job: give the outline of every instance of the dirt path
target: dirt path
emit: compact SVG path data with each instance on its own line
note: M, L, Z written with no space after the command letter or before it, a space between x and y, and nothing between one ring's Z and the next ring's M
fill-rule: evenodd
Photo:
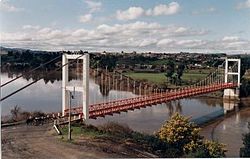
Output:
M8 127L2 129L3 154L3 159L22 159L30 158L43 159L47 158L60 159L65 158L69 159L84 158L92 158L111 157L115 157L114 155L110 155L106 153L98 151L93 148L85 146L79 146L65 142L60 140L55 136L48 132L53 127L50 125L39 126L35 126L17 125L19 126Z

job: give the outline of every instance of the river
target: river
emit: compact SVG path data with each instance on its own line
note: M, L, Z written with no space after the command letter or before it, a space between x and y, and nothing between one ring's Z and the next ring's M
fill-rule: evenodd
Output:
M206 97L200 98L194 97L157 105L132 111L124 112L103 118L99 118L96 120L91 119L89 123L96 125L102 124L107 122L112 121L127 125L131 128L138 131L148 133L152 133L158 130L161 126L173 113L178 112L186 116L190 116L194 121L199 122L216 117L216 116L221 115L226 111L233 111L238 112L226 118L221 122L216 125L211 124L203 129L202 134L209 138L210 138L213 131L213 139L221 141L229 145L230 150L228 154L230 156L237 156L238 148L242 145L241 138L241 133L247 132L246 124L250 121L249 116L243 114L250 114L250 110L247 109L239 110L248 105L240 103L237 107L234 107L235 103L225 103L220 99L204 98ZM17 105L24 111L61 112L62 96L61 88L62 84L60 78L53 78L49 79L42 79L35 84L5 100L2 104L2 115L5 116L9 114L11 109L16 105ZM119 90L110 90L104 94L96 80L92 78L90 81L90 103L98 103L111 100L123 98L128 98L138 96L133 93ZM37 77L24 77L26 78L21 78L2 89L2 97L21 87L33 81ZM15 77L15 74L6 73L2 73L2 83L5 83ZM75 94L75 98L72 102L72 107L76 107L81 103L80 94ZM69 82L72 84L78 85L81 81L75 78ZM234 145L238 146L236 151ZM54 76L60 76L59 74Z

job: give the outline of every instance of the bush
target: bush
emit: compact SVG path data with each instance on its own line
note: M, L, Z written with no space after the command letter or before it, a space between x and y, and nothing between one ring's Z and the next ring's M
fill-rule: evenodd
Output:
M240 157L250 157L250 132L246 134L243 134L243 145L245 145L241 148L240 149ZM249 122L248 128L250 129L250 124Z
M203 137L199 135L200 128L199 128L193 123L189 122L189 119L184 117L177 113L173 115L171 119L164 124L159 131L157 135L159 136L159 138L174 146L174 147L178 149L184 153L185 152L187 153L196 149L202 144L202 141Z
M207 158L211 157L208 150L205 146L200 146L202 147L199 147L196 151L188 153L189 154L185 155L185 157L190 158Z
M171 153L179 155L178 157L179 157L184 154L185 156L190 157L225 157L225 145L215 142L206 140L206 141L203 140L203 136L199 135L200 130L201 129L194 124L195 123L189 122L189 119L182 116L177 113L176 114L172 116L172 118L163 125L157 135L161 139L163 140L170 145L170 147L174 148L179 151L174 150L170 152L171 148L166 150L167 152L165 153Z
M131 137L133 130L131 129L126 125L121 125L117 123L113 122L109 122L103 125L98 127L99 130L103 132L105 132L118 137Z
M217 158L221 157L225 157L225 153L227 150L225 149L225 145L217 142L216 141L212 141L206 140L204 143L205 146L209 153L209 156L212 157Z
M158 136L152 135L144 134L136 132L133 132L132 135L132 139L140 145L141 145L150 152L151 152L161 157L169 157L167 158L174 157L179 157L180 155L180 153L178 149L171 147L171 145L170 145L157 137Z

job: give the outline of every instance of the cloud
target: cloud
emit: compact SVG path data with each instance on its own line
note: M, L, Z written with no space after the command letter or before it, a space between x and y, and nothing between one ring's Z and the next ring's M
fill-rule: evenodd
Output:
M162 47L170 46L170 44L171 44L175 41L172 39L162 39L157 42L157 46Z
M110 25L106 24L102 24L92 29L81 28L69 30L66 29L62 30L48 27L33 29L24 29L19 32L8 32L10 33L1 32L1 36L0 38L2 46L17 47L46 50L74 50L103 51L134 51L132 50L141 51L155 51L168 52L191 51L207 51L205 50L214 51L235 52L239 50L242 51L250 51L250 40L245 39L235 36L227 36L212 40L203 40L205 35L209 33L209 31L202 29L195 29L184 26L168 25L162 25L158 23L151 23L139 21L133 23L121 24L116 24ZM34 28L28 25L23 28Z
M80 22L85 23L90 22L93 18L92 14L87 14L80 16L79 19Z
M0 1L0 11L9 12L16 12L23 11L23 9L22 8L18 8L13 5L10 4L6 1Z
M230 41L228 42L234 41L238 41L240 38L236 36L226 36L222 38L222 41Z
M156 6L152 9L151 8L147 10L146 10L141 7L134 7L136 6L131 7L126 10L120 11L122 10L118 10L116 13L116 18L119 20L124 20L122 21L129 20L133 20L139 18L143 16L155 16L168 15L172 15L178 13L180 10L180 5L176 2L172 2L168 4L160 4Z
M116 16L118 20L131 20L136 19L140 17L144 14L144 9L140 7L130 7L130 8L124 11L117 10L119 11L116 12Z
M217 10L215 9L217 8L211 7L206 10L209 12L215 12Z
M23 24L22 29L35 30L40 29L40 26L36 25L35 26L33 25L24 25Z
M147 10L146 13L148 15L160 16L161 15L172 15L178 13L180 10L180 5L176 2L172 2L167 5L165 4L161 4L156 6L152 9Z
M210 7L208 8L197 10L192 12L193 15L198 15L203 14L216 12L216 8L214 7Z
M250 0L245 0L247 1L238 3L239 4L235 7L238 9L243 9L250 8Z
M85 1L85 2L88 6L89 10L90 8L90 13L92 13L100 10L102 6L102 4L103 3L94 1L88 0Z

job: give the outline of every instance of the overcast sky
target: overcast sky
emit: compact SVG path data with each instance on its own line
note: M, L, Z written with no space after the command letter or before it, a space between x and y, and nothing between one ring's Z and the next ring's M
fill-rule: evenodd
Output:
M86 0L0 0L0 32L1 46L8 47L14 47L45 50L78 50L80 49L90 51L129 51L174 52L186 51L195 52L205 52L250 53L250 0L178 0L174 1L168 0L107 0L100 1Z

